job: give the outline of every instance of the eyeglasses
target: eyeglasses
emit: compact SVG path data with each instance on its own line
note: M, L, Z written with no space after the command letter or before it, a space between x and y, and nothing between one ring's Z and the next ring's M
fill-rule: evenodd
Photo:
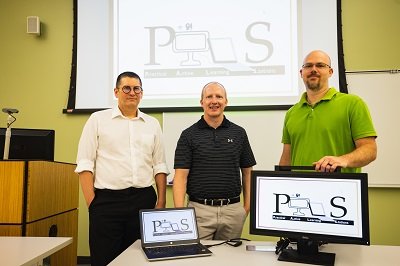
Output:
M319 62L315 64L311 63L306 63L302 65L302 68L308 70L312 69L314 66L318 69L331 68L331 66L327 64L320 62Z
M140 94L143 90L141 86L132 86L134 87L128 86L124 86L123 85L122 90L125 94L129 94L132 90L135 94Z

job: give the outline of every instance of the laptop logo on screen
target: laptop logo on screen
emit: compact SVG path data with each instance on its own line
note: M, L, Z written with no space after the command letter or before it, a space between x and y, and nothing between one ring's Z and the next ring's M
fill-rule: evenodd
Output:
M348 213L347 209L345 205L346 199L342 196L335 196L330 199L329 206L324 207L323 203L316 200L312 201L310 197L301 196L299 192L291 196L291 195L280 193L274 193L275 199L275 210L272 216L273 220L281 220L305 222L326 223L349 225L354 225L354 220L350 219L343 219ZM325 209L325 208L331 210L327 215Z
M160 236L173 235L192 234L193 232L190 228L190 226L187 220L188 219L181 219L179 223L172 222L164 219L162 220L154 220L152 221L153 227L153 236Z

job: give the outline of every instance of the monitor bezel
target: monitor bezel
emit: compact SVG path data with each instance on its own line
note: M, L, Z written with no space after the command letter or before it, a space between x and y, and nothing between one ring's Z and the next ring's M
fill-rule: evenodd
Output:
M254 170L251 174L251 180L250 217L249 230L250 234L257 235L280 237L295 239L309 239L315 241L320 241L326 243L359 244L362 245L370 245L369 216L368 191L368 175L365 173L338 173L336 172L332 173L316 172L294 171L266 171ZM359 180L361 188L362 230L362 238L357 237L343 236L325 234L321 234L302 232L298 232L283 230L261 229L256 227L257 195L255 192L257 188L257 178L262 176L300 178L348 179Z
M39 160L54 161L55 149L55 130L51 129L45 129L23 128L11 128L11 136L10 143L8 160ZM43 152L39 154L41 156L31 156L30 154L21 156L21 151L14 149L14 143L16 138L22 138L24 137L40 137L44 138L47 145L48 145ZM5 142L5 135L8 128L0 128L0 147L1 159L3 159L4 148ZM28 148L32 148L30 145ZM31 150L28 151L31 152Z

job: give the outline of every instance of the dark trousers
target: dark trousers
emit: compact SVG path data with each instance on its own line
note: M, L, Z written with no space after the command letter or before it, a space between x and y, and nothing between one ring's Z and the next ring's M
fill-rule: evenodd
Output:
M89 207L89 240L91 260L92 266L105 266L113 260L140 237L139 209L145 209L154 208L156 203L157 197L153 186L145 188L131 188L120 190L99 189L95 191L95 197Z

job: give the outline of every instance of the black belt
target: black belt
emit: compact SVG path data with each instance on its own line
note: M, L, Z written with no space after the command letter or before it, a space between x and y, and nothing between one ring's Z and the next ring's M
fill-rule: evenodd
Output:
M189 197L189 201L191 201L199 203L206 205L215 206L220 206L232 204L240 202L240 196L235 197L231 198L224 198L212 199L198 198L190 196Z
M119 189L115 190L111 189L95 189L95 193L104 194L108 194L112 195L113 194L117 194L130 195L135 194L139 192L144 191L148 189L153 189L152 185L148 187L146 187L140 188L130 187L123 189Z

